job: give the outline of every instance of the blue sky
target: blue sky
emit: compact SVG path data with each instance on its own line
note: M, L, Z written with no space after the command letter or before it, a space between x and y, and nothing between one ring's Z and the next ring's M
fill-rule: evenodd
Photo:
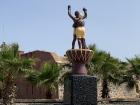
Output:
M87 44L95 43L99 49L101 49L111 53L112 55L121 59L125 59L125 56L129 58L140 54L140 0L0 0L0 44L4 41L8 43L16 42L20 44L20 49L26 52L34 50L42 50L54 52L58 53L60 55L64 55L66 50L71 48L72 35L73 31L72 27L72 22L67 14L67 6L69 3L72 7L72 11L78 10L82 11L82 7L86 7L88 11L88 18L84 21L86 21L86 28L87 36L86 38Z

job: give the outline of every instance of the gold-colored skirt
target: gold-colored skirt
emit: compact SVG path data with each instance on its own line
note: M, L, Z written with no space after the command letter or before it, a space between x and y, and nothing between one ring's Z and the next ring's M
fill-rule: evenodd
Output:
M74 35L76 35L76 38L85 38L85 27L76 27L78 28L74 28Z

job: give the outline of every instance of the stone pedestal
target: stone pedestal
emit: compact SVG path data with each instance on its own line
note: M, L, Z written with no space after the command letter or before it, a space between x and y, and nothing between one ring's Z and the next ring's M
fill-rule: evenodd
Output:
M73 75L69 77L70 78L66 80L64 84L64 105L97 105L97 83L96 78L92 76L78 75Z
M66 53L70 62L72 63L72 74L66 81L65 79L64 88L64 105L97 105L97 83L96 78L92 76L88 76L87 74L87 70L85 66L85 64L86 64L92 59L93 53L91 50L87 49L70 49L72 50L68 50Z

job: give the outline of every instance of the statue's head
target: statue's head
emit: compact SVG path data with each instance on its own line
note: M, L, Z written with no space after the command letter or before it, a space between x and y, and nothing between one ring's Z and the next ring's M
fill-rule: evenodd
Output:
M79 11L75 11L75 15L78 19L80 16L80 12Z

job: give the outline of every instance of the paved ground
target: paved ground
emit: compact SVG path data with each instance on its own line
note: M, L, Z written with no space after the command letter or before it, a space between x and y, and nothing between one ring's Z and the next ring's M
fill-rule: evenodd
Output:
M100 105L140 105L140 103L117 103L111 104L107 104L103 103L105 104L97 104ZM52 103L53 104L47 103L48 104L44 103L35 103L37 104L33 103L19 103L15 105L55 105Z

